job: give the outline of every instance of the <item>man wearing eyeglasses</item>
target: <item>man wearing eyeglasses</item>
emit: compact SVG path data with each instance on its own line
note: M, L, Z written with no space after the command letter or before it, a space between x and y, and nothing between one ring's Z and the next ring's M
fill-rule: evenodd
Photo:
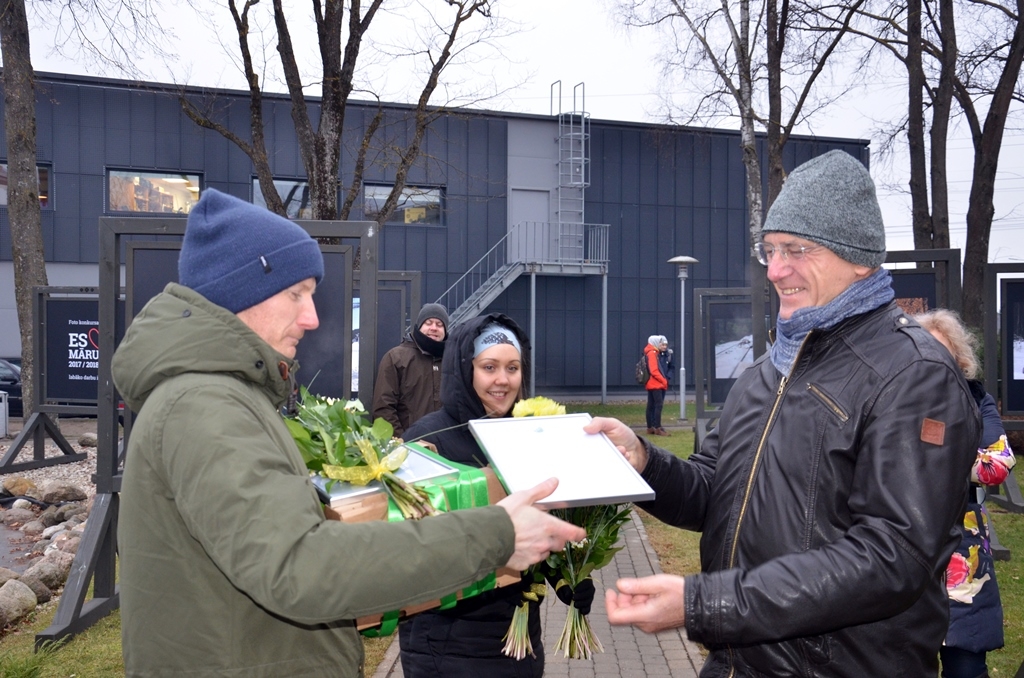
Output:
M881 267L885 257L884 229L873 183L866 169L848 153L833 151L795 168L768 214L756 252L780 298L776 340L769 352L742 374L728 396L718 427L707 436L700 451L685 462L641 439L617 420L595 419L586 430L605 432L656 491L656 500L639 505L669 524L701 532L701 572L684 578L668 575L620 580L605 599L610 623L635 625L648 632L679 626L710 650L700 676L936 676L948 615L943 569L958 539L953 528L963 509L948 497L965 497L970 465L981 428L968 387L948 353L895 305L890 273Z

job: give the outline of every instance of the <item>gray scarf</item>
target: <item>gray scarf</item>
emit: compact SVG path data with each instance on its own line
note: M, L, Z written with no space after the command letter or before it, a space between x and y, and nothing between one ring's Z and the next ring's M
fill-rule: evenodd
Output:
M826 305L797 309L788 320L779 318L777 322L777 341L771 346L770 358L773 365L785 376L789 375L803 340L812 329L827 329L846 319L877 308L891 301L895 296L891 284L891 274L887 269L881 268L873 274L862 280L855 282Z

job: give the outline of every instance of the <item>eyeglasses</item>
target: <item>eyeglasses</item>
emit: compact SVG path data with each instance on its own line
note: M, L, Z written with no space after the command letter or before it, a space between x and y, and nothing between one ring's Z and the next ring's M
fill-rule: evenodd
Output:
M823 247L822 245L806 246L785 245L777 247L763 242L758 242L754 247L754 252L758 262L765 266L769 265L774 255L778 254L781 258L783 262L788 262L791 257L794 260L802 260L807 253L817 250Z

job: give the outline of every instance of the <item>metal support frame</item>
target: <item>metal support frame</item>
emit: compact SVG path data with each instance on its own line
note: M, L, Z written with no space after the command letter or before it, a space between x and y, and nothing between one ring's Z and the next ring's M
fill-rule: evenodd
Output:
M409 322L407 330L412 331L412 326L422 306L422 272L418 271L386 270L378 270L377 277L378 284L383 283L400 283L408 285L408 304ZM353 271L353 278L355 282L359 281L359 271Z
M944 285L937 288L938 306L962 313L961 253L959 249L934 249L928 250L888 251L884 263L928 263L944 265L943 275Z
M119 606L119 591L116 582L116 535L123 462L130 432L129 417L126 421L124 442L119 443L119 396L111 379L111 364L117 341L116 335L122 247L126 236L183 236L187 221L180 217L100 217L99 222L99 328L100 332L97 419L97 439L96 495L93 508L52 623L34 639L36 650L46 643L69 638L83 631ZM376 222L355 222L296 220L312 236L319 238L359 238L361 298L360 373L368 375L375 374L377 261L378 234ZM359 396L365 403L372 399L373 379L360 379ZM91 581L94 597L86 601Z
M602 307L601 358L602 362L601 375L601 405L607 404L607 374L608 352L608 275L607 270L602 275Z
M1019 274L1024 277L1024 264L986 264L984 283L984 354L987 358L984 362L984 378L986 391L996 396L997 402L1001 404L1001 413L1006 410L1006 392L1008 375L1006 353L1009 350L1005 314L997 314L997 296L1000 274ZM1011 472L1004 483L995 492L988 494L988 500L1013 513L1024 513L1024 499L1015 475ZM1006 430L1024 430L1024 421L1004 419L1003 424ZM989 357L999 355L1000 337L1003 343L1003 361L1001 365ZM1002 327L998 326L1002 319Z
M535 354L537 345L536 340L536 282L537 276L536 272L531 271L530 276L530 333L531 351ZM534 397L536 388L535 369L536 362L532 354L530 357L530 397Z
M708 400L710 395L709 390L706 386L708 374L714 367L706 362L705 329L704 297L725 297L738 298L741 302L743 297L751 295L751 287L742 288L697 288L693 289L694 327L694 364L696 417L694 443L694 452L698 451L707 433L717 422L720 416L720 409L711 405Z

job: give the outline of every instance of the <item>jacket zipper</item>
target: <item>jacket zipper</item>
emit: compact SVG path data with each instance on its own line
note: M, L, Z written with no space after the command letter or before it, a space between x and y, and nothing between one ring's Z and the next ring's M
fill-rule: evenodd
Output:
M746 486L744 497L734 533L734 537L731 548L728 566L730 568L734 567L735 553L737 549L739 533L748 505L753 483L764 447L765 440L778 411L782 396L788 381L788 376L784 376L780 382L770 416L762 432Z
M728 568L734 567L735 554L737 549L740 530L748 505L753 483L761 458L768 432L777 414L782 397L789 380L788 376L783 376L778 387L770 415L765 425L760 438L746 486L743 500L737 521L730 553ZM804 346L812 333L807 333L792 363L793 367L797 365ZM735 677L735 667L733 662L732 647L728 646L730 665L730 671L727 678Z

